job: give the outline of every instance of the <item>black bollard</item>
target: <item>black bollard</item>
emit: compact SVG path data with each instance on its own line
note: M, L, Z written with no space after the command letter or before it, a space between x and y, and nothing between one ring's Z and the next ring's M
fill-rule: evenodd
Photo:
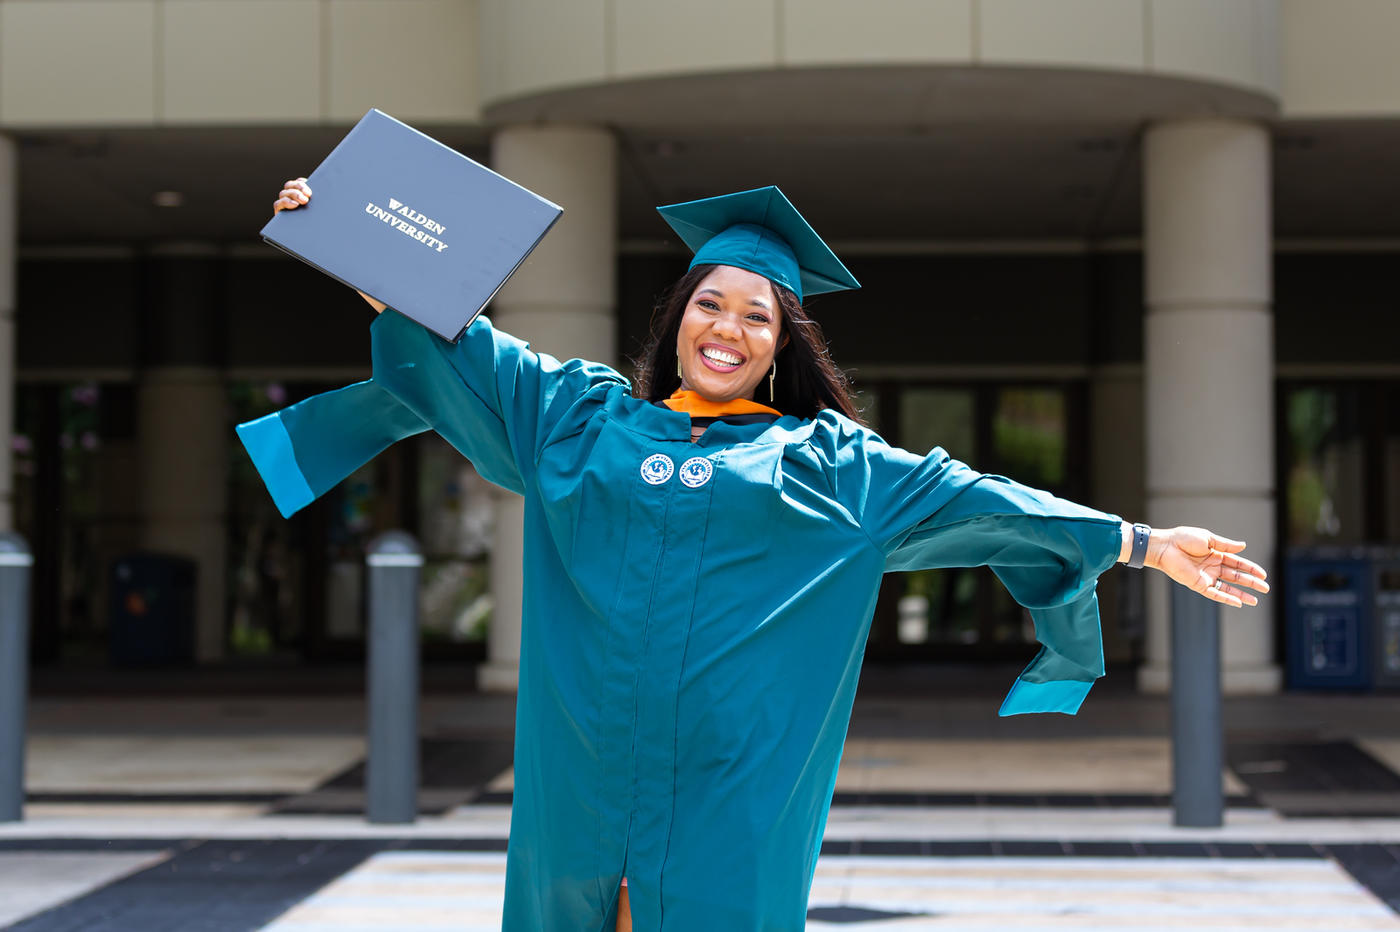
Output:
M412 823L417 815L419 652L418 594L423 558L415 538L403 531L389 531L372 540L366 557L369 579L368 710L368 747L366 771L366 815L368 822L393 824Z
M1174 825L1185 827L1221 827L1224 818L1223 773L1223 741L1219 612L1218 604L1180 585L1171 582L1171 707Z
M33 560L29 547L19 534L0 531L0 822L22 821L25 792L25 736L26 732L30 578Z

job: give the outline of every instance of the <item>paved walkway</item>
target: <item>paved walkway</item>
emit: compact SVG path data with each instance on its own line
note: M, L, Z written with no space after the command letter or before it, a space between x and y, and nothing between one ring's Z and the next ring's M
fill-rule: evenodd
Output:
M1103 689L1079 717L1041 716L998 721L992 694L921 694L894 685L864 692L853 722L810 905L809 928L896 930L1050 929L1335 930L1400 928L1400 698L1288 696L1232 701L1227 705L1227 824L1216 830L1172 826L1167 706L1159 700ZM511 793L509 699L469 695L426 696L422 714L422 816L411 826L374 826L363 821L363 706L354 698L217 696L173 697L40 696L32 705L26 821L0 826L0 927L18 932L356 932L498 929Z

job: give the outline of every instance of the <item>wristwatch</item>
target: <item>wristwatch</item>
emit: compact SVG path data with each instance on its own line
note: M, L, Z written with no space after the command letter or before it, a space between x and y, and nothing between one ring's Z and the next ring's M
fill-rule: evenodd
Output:
M1152 529L1147 524L1135 523L1133 527L1133 535L1132 546L1127 566L1137 569L1144 567Z

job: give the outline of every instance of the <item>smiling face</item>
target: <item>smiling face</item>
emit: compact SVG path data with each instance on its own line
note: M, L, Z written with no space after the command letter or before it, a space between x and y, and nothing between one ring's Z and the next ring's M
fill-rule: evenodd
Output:
M677 353L682 366L682 389L693 390L708 401L723 402L738 398L751 399L758 384L768 375L775 355L786 339L782 334L781 317L770 281L759 274L729 266L718 266L700 281L689 298L677 337Z

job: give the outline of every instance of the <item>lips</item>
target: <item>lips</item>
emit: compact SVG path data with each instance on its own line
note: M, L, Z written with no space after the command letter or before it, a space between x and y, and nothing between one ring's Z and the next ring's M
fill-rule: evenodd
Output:
M726 373L734 371L744 364L745 358L740 354L730 349L714 344L705 344L700 347L699 354L703 363L709 368L715 371Z

